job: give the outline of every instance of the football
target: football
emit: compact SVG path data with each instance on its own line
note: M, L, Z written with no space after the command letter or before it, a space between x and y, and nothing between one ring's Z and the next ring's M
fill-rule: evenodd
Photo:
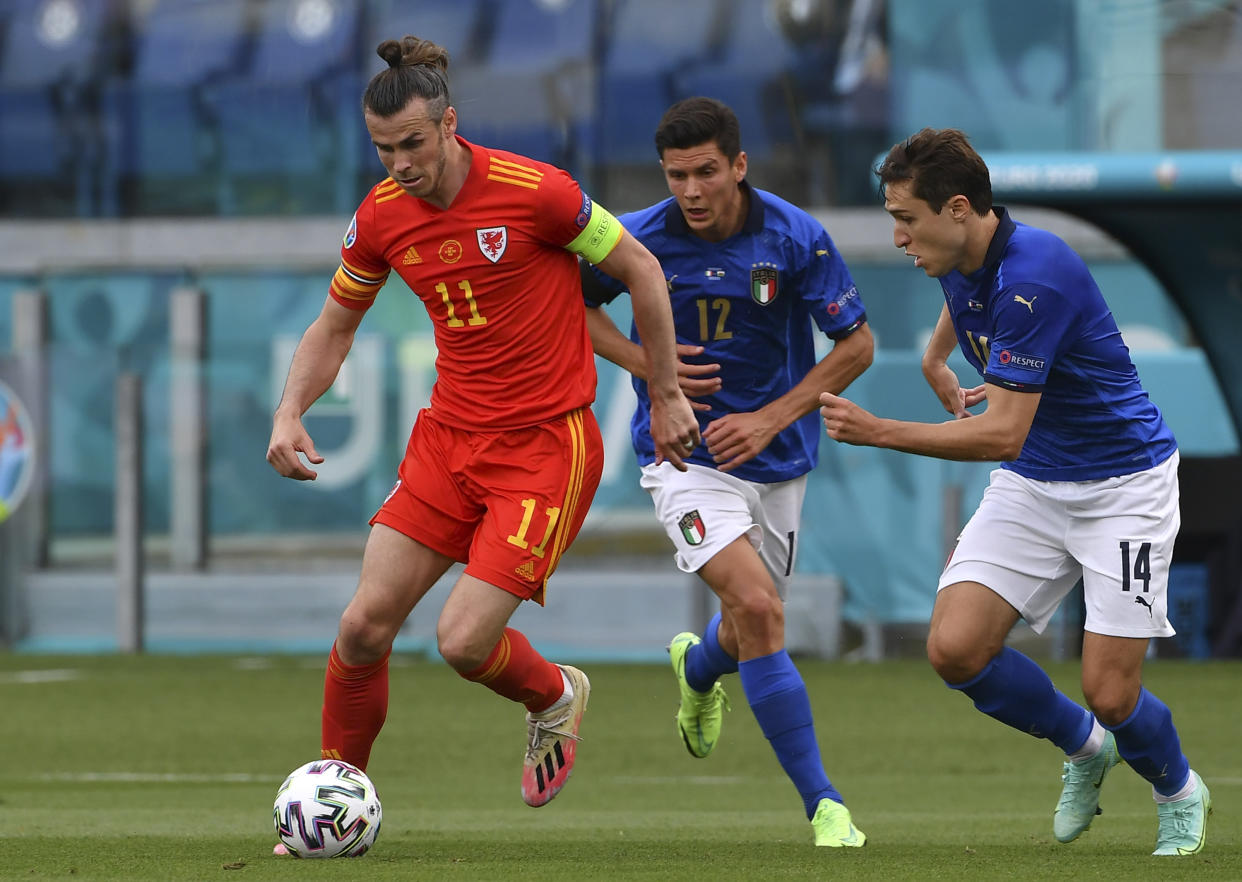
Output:
M381 825L382 807L374 785L365 773L350 763L338 760L316 760L301 766L288 775L277 791L273 814L276 833L292 855L303 858L357 857L366 853L375 842Z

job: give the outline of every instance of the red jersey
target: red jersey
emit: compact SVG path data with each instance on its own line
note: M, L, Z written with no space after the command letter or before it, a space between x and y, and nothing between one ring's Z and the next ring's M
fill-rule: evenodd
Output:
M491 430L533 426L592 403L596 386L594 356L586 326L577 259L566 247L584 232L596 207L575 181L560 168L513 154L472 144L457 138L472 154L471 169L448 211L407 194L391 177L376 185L359 206L342 244L342 263L333 279L329 293L338 303L352 309L367 310L393 268L423 302L432 321L438 353L430 409L439 421L464 429Z

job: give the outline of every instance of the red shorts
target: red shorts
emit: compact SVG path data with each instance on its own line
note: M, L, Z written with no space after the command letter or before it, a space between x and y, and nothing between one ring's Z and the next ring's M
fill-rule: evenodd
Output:
M399 480L370 523L384 524L437 551L467 564L465 572L522 598L543 603L545 584L582 525L601 477L604 446L591 408L582 408L556 419L527 428L494 432L468 431L443 424L424 408L415 423L399 473Z

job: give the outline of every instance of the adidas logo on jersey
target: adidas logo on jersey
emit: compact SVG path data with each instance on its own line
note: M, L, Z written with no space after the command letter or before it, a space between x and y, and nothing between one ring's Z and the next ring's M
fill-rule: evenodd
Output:
M407 265L421 264L423 261L414 246L410 246L407 250L403 258L403 264Z
M534 581L535 578L533 562L528 560L516 567L514 571L516 575L528 581Z

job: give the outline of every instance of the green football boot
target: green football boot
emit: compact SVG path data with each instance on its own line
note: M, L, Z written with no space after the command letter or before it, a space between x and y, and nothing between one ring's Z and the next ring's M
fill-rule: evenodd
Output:
M668 647L672 667L678 682L680 693L680 703L677 715L677 725L685 745L692 756L702 758L708 756L714 748L721 732L723 711L732 709L722 685L718 681L705 693L695 690L687 683L685 675L685 658L689 648L701 642L701 638L690 632L682 632L674 637Z
M1109 770L1122 761L1117 749L1112 732L1107 732L1101 750L1093 758L1080 762L1064 762L1063 789L1054 813L1054 836L1060 842L1066 843L1074 840L1087 830L1099 812L1100 788Z
M1192 770L1190 774L1195 778L1197 785L1195 792L1183 799L1157 806L1159 820L1157 846L1153 854L1159 856L1180 856L1197 854L1205 844L1207 818L1211 814L1212 806L1209 790L1197 773Z
M846 806L830 799L822 799L811 822L814 832L816 846L839 847L863 847L868 839L863 832L854 826L851 815Z

